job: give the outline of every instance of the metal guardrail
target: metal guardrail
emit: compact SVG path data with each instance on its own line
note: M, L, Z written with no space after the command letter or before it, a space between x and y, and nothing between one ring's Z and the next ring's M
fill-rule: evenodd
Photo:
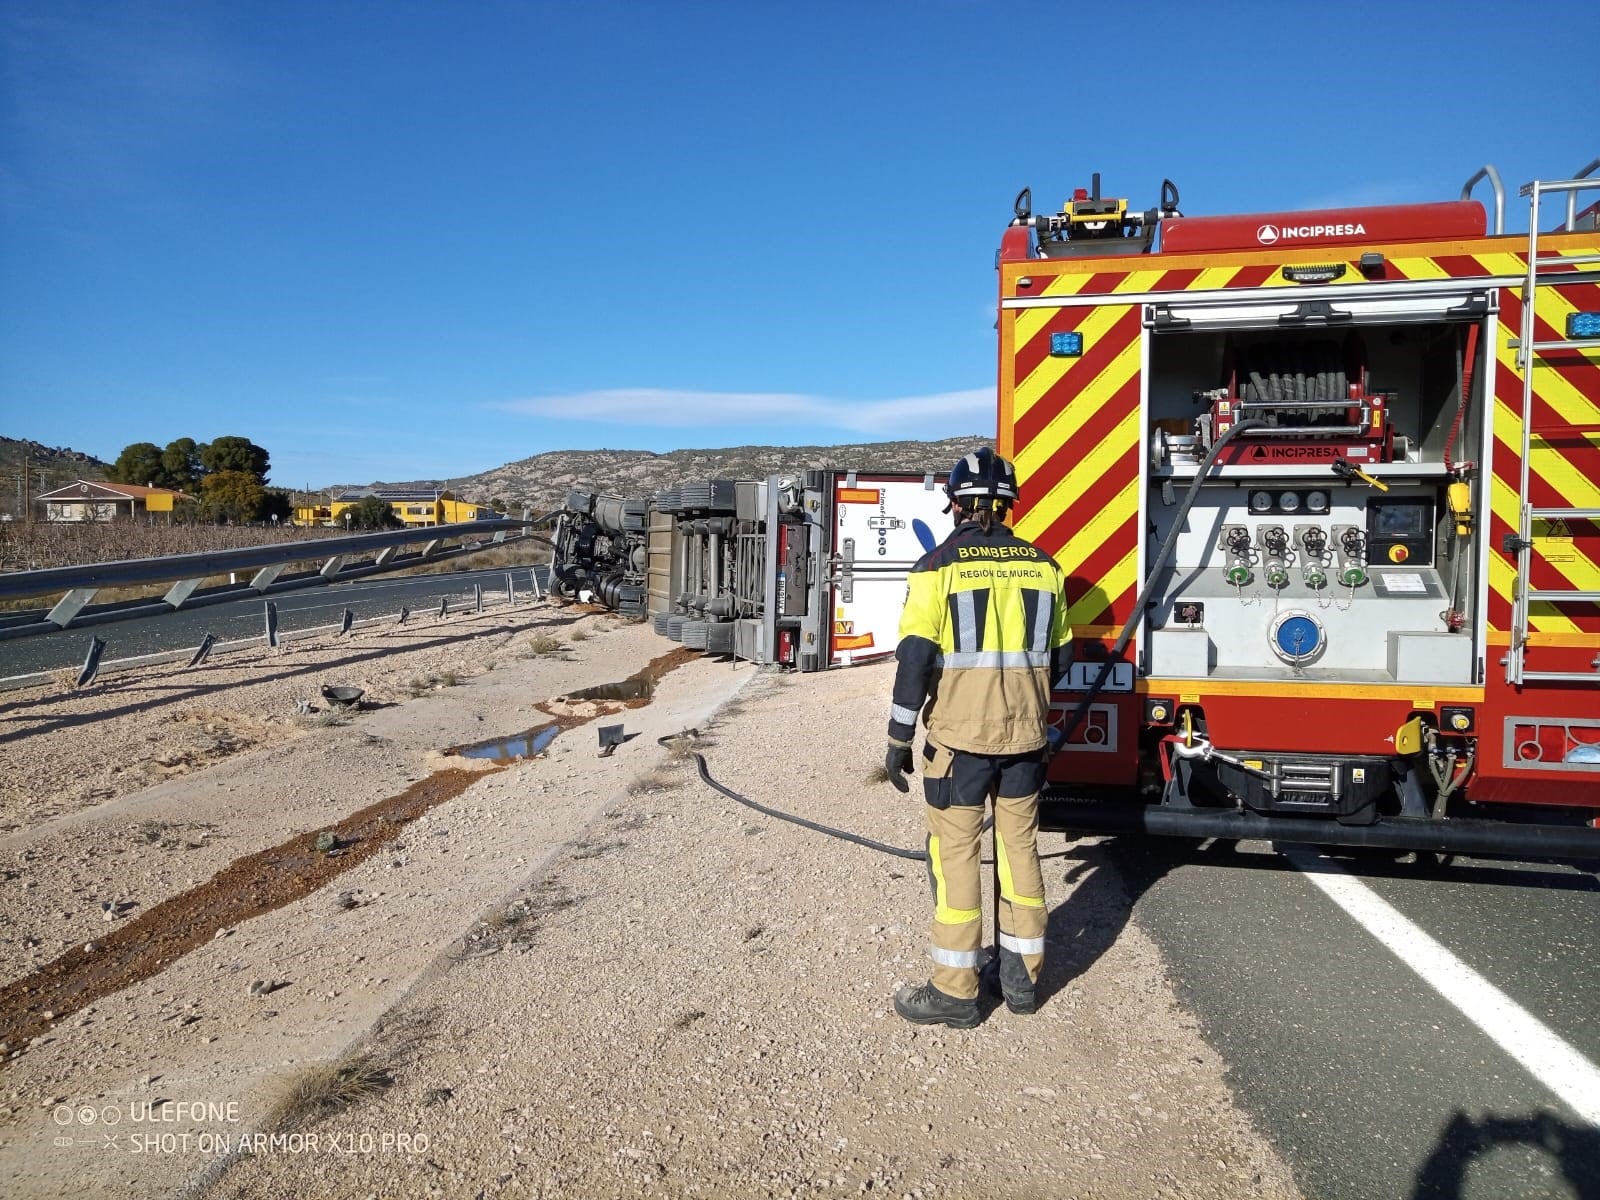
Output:
M288 629L276 629L271 603L263 601L265 620L263 634L221 641L206 633L197 648L192 645L121 658L105 659L106 642L92 635L87 643L88 656L77 674L77 686L82 687L110 673L178 663L180 672L211 662L217 657L247 650L281 648L289 643L326 635L342 638L379 626L408 630L412 611L407 607L360 618L347 608L340 621ZM455 615L473 616L497 608L518 608L528 601L538 603L547 600L547 589L538 576L543 567L507 569L499 600L485 594L481 583L474 583L474 601L458 608L442 603L434 619ZM0 692L50 683L58 679L65 668L53 668L0 677ZM527 571L525 586L519 587L514 578Z
M64 593L42 620L31 614L8 621L0 617L0 640L59 631L66 628L153 615L292 589L339 582L445 560L534 537L533 528L544 520L496 519L355 535L312 538L227 550L88 564L0 574L0 601ZM172 586L162 598L87 609L99 589L171 582ZM254 571L251 582L199 591L199 586L206 577ZM320 570L279 580L282 570L291 563L322 560ZM400 548L421 543L422 549L415 554L399 555ZM352 557L373 553L371 561L349 562ZM471 539L482 534L492 535L487 543Z

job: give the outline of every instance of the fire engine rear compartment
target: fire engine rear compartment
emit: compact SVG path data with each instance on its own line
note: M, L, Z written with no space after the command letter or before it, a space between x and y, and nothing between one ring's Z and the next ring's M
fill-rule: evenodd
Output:
M1460 536L1448 500L1452 465L1484 458L1485 322L1490 319L1484 293L1444 293L1380 307L1351 296L1330 302L1333 317L1295 323L1306 292L1265 304L1154 303L1145 307L1146 562L1180 516L1176 499L1194 478L1200 459L1228 422L1248 417L1265 423L1235 439L1182 522L1172 565L1152 582L1140 674L1167 679L1319 681L1472 685L1482 680L1484 651L1479 584L1483 569L1473 532ZM1482 529L1480 496L1471 495L1465 528ZM1341 461L1363 473L1336 474Z

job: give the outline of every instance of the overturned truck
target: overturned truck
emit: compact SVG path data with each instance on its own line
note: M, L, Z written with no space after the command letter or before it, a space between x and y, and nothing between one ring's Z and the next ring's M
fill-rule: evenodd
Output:
M626 614L649 618L657 632L690 648L808 672L892 655L908 569L949 530L941 482L933 473L814 470L756 481L718 479L694 481L658 492L647 500L573 490L555 527L552 587L562 597L596 603Z

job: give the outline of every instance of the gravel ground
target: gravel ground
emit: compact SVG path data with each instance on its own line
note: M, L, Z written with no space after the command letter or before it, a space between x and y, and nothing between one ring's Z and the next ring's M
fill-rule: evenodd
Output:
M1043 837L1051 918L1044 1004L1032 1018L997 1011L971 1033L906 1027L888 1005L896 984L923 980L929 903L923 867L765 818L710 791L681 752L655 739L694 725L714 776L757 800L906 847L921 846L921 803L873 780L891 675L886 665L798 677L698 659L663 675L644 706L544 704L579 687L624 679L670 647L645 627L533 608L416 631L408 654L369 657L361 643L310 647L228 668L203 692L159 678L126 678L94 695L30 696L0 712L0 810L13 828L0 844L5 980L15 981L178 898L249 855L304 846L318 831L463 761L440 750L545 724L551 712L623 723L634 738L601 760L590 728L563 731L545 757L494 768L396 828L392 840L316 887L216 932L135 983L53 1015L38 1037L7 1047L0 1083L0 1170L8 1195L404 1196L739 1196L1296 1197L1286 1168L1233 1104L1220 1062L1174 999L1157 952L1130 919L1130 899L1093 842ZM346 1066L342 1082L375 1091L336 1114L284 1123L274 1106L319 1063ZM358 682L388 705L339 726L301 728L292 713L320 682ZM172 732L198 728L212 747L158 782L141 763L175 756ZM523 657L530 632L596 632L554 656ZM460 684L410 695L410 680L449 672Z

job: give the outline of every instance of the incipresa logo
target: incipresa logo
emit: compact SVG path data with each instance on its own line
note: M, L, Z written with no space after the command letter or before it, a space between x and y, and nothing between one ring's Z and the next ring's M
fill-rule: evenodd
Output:
M1264 224L1257 229L1258 242L1264 245L1270 245L1276 243L1280 237L1278 227L1272 224Z

